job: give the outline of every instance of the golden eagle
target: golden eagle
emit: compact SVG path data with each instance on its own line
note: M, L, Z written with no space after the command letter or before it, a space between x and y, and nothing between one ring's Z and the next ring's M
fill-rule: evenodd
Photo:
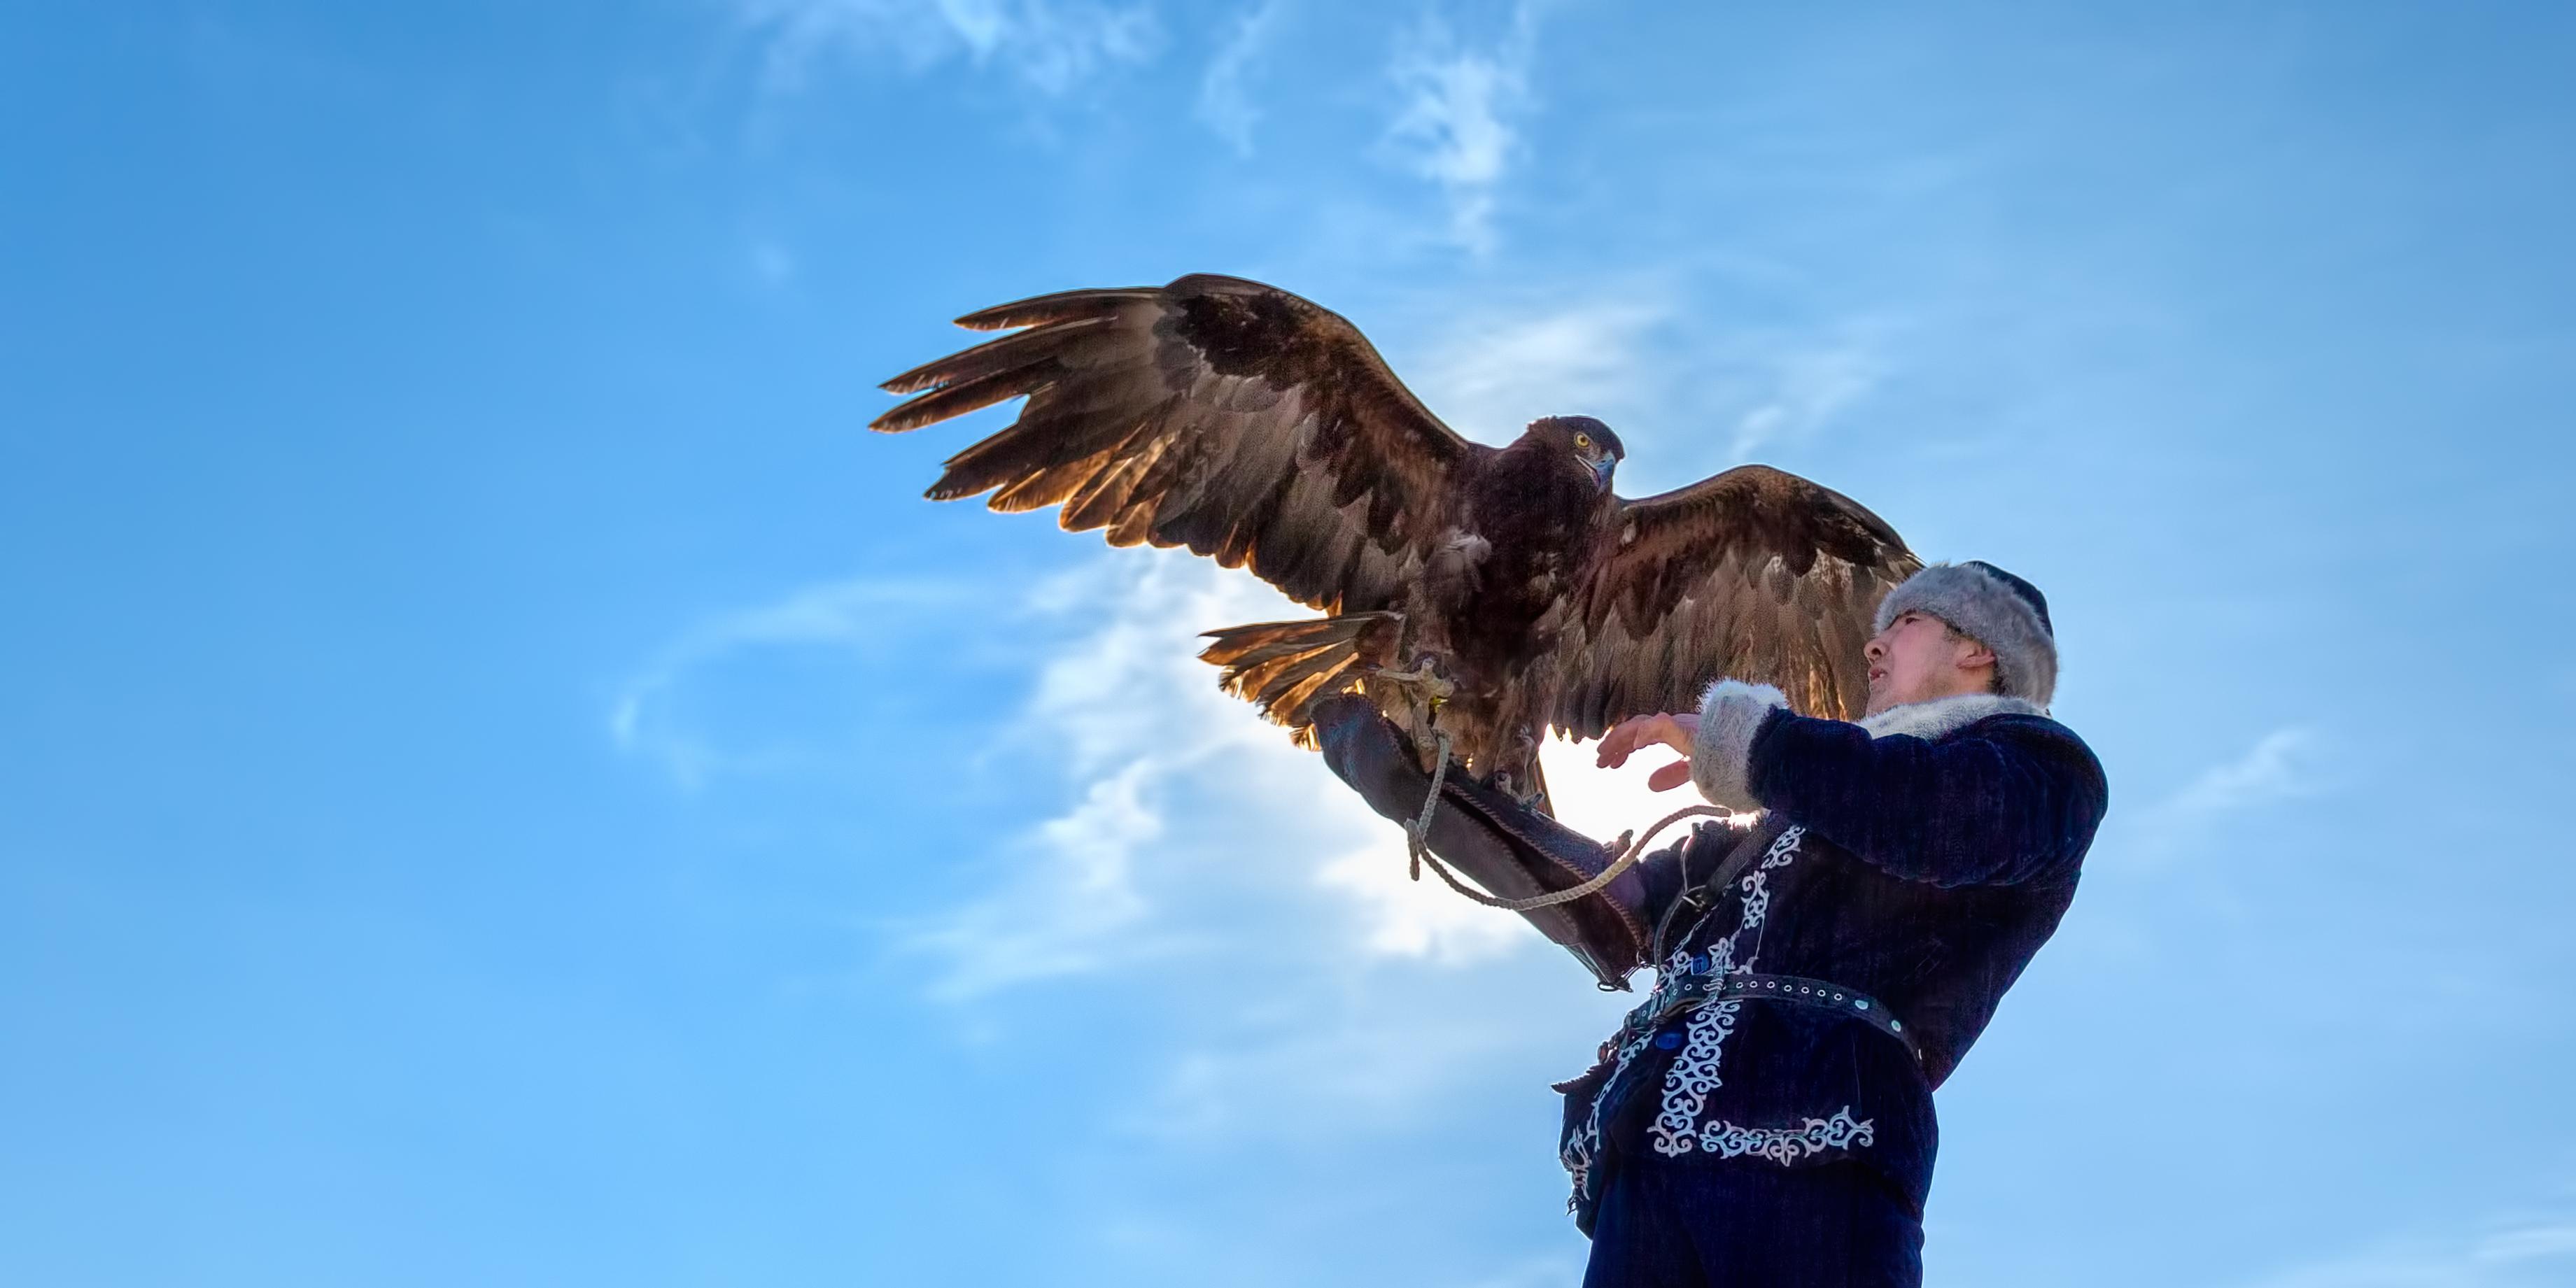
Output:
M1502 449L1465 440L1428 412L1348 321L1280 288L1231 276L1187 275L1166 286L1068 291L986 309L956 320L972 330L1025 329L898 375L882 387L912 397L873 422L876 431L905 432L1014 398L1029 399L1012 425L953 456L927 496L942 501L992 492L990 509L1012 513L1057 504L1065 530L1104 529L1111 545L1180 546L1252 572L1326 617L1219 629L1201 657L1223 668L1221 683L1313 746L1310 704L1342 691L1364 693L1413 737L1429 771L1436 727L1466 771L1546 808L1537 750L1546 727L1590 739L1629 715L1687 709L1718 675L1776 683L1805 712L1850 717L1866 703L1862 648L1876 603L1921 563L1884 521L1837 492L1772 468L1745 464L1678 491L1631 501L1610 491L1623 446L1608 426L1584 416L1543 417Z

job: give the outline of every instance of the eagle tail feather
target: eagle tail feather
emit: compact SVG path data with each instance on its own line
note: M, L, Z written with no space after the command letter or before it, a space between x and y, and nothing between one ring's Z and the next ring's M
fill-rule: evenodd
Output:
M1290 728L1298 745L1312 749L1315 737L1308 709L1317 698L1342 691L1368 671L1392 664L1401 635L1402 615L1391 612L1366 612L1302 621L1247 624L1204 633L1212 641L1198 656L1221 669L1220 686L1228 693L1254 703L1266 718Z

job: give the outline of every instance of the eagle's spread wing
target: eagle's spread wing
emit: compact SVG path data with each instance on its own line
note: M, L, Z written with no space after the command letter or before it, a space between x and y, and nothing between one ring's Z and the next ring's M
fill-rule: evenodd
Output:
M1551 612L1555 638L1549 661L1555 696L1548 721L1569 737L1595 738L1624 717L1657 712L1693 710L1706 684L1721 676L1777 684L1798 711L1835 718L1855 718L1867 704L1867 679L1862 652L1877 604L1887 591L1922 564L1879 517L1835 491L1769 467L1747 464L1674 492L1623 504L1600 529L1588 577Z
M1044 296L967 315L958 324L975 329L1028 328L897 376L883 387L916 396L875 420L872 429L904 432L1017 397L1029 398L1013 425L954 456L927 496L944 501L995 490L990 509L1016 512L1061 503L1060 525L1074 531L1105 527L1111 545L1184 545L1229 567L1246 566L1296 600L1328 612L1365 611L1393 604L1451 520L1453 469L1483 448L1455 435L1404 388L1355 326L1311 302L1260 282L1195 274L1159 288L1084 290Z

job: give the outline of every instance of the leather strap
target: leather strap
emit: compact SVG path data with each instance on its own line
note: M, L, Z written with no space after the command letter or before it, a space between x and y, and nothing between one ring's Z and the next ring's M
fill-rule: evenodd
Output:
M1686 866L1682 875L1686 884L1658 920L1648 951L1650 965L1661 966L1668 949L1668 933L1675 916L1686 907L1702 914L1684 933L1683 943L1698 927L1698 923L1716 906L1724 891L1750 867L1788 825L1775 814L1765 813L1758 824L1737 836L1708 878L1689 884ZM1696 842L1708 826L1732 826L1722 823L1703 825L1692 832L1691 842ZM1689 851L1688 844L1680 852L1686 865Z
M1462 773L1444 775L1439 808L1433 811L1426 840L1433 854L1495 897L1514 901L1580 885L1609 866L1614 856L1611 850ZM1323 760L1382 816L1410 824L1418 815L1431 786L1410 743L1365 698L1345 695L1318 701L1310 710ZM1549 939L1568 949L1605 989L1626 991L1628 974L1641 963L1648 935L1642 916L1643 879L1634 869L1621 874L1595 897L1520 912Z

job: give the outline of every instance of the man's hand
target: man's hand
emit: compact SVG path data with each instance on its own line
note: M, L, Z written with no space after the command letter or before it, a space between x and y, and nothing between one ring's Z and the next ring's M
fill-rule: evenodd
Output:
M1653 744L1666 745L1681 753L1686 759L1657 768L1647 780L1650 790L1668 791L1690 782L1690 761L1699 722L1697 715L1662 713L1631 718L1612 728L1602 739L1597 748L1596 765L1606 768L1620 768L1633 753Z

